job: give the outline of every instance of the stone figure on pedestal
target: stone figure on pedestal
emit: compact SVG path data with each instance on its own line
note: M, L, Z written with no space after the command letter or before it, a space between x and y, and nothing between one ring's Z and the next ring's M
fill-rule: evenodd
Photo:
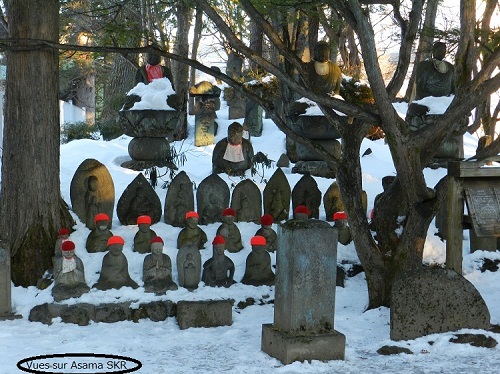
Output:
M163 241L159 235L150 240L151 253L145 257L143 265L143 277L145 292L153 292L158 295L165 294L167 290L177 290L178 288L177 284L172 279L172 265L170 257L163 253Z
M203 249L208 239L206 233L198 226L199 218L198 213L194 211L186 212L185 218L186 226L180 232L177 239L177 248L179 249L185 246L190 244L194 245L199 249Z
M100 213L95 216L95 227L90 233L87 238L86 243L86 248L88 253L103 252L107 250L107 243L109 238L113 236L112 232L108 228L110 219L106 213Z
M135 289L138 288L137 283L131 279L128 269L128 262L126 257L123 253L124 239L119 236L113 236L109 238L107 243L108 247L108 253L103 258L100 276L97 283L92 287L101 290L118 289L122 287L131 287Z
M229 287L236 282L233 280L235 269L233 261L224 254L225 246L225 241L223 237L217 234L212 243L213 245L213 257L206 261L203 265L203 271L202 280L206 286L217 287Z
M275 275L271 268L271 258L269 254L266 250L267 247L266 240L263 236L255 236L251 238L252 251L248 256L246 260L246 267L244 276L241 282L248 285L260 286L263 285L274 285L275 279Z
M146 65L142 66L137 70L135 80L135 84L141 83L147 84L151 83L155 79L164 78L168 78L173 88L175 91L173 77L171 70L167 66L160 65L161 61L161 55L153 52L149 52L146 57Z
M61 247L62 251L62 257L56 257L54 261L54 286L52 290L52 294L56 302L74 297L77 298L85 293L89 292L90 288L85 282L84 267L82 260L77 256L75 254L75 245L72 241L68 240L63 242Z
M241 251L243 247L241 239L241 234L238 227L234 222L236 217L236 212L231 208L225 208L222 213L222 223L217 230L217 235L221 235L225 240L226 248L229 252L234 253Z
M272 228L273 221L273 217L269 214L264 214L260 220L261 226L254 235L257 236L263 236L266 240L266 250L269 252L275 252L277 248L277 234Z
M151 240L157 236L156 232L150 228L152 222L151 217L146 215L142 215L137 218L137 224L139 229L137 233L135 234L134 239L133 251L140 253L149 253L151 249Z
M333 216L334 226L338 231L338 242L344 245L349 244L352 240L351 228L347 224L347 214L343 211L338 211Z
M314 49L314 58L312 62L307 63L307 74L310 86L313 91L318 94L333 94L331 95L339 94L342 77L341 71L338 65L332 61L330 61L330 47L328 43L324 41L318 41Z
M245 171L252 167L254 154L253 147L249 140L243 138L243 126L237 122L233 122L228 128L228 134L227 138L220 140L216 145L213 152L212 161L212 169L213 173L226 173L229 175L244 175Z

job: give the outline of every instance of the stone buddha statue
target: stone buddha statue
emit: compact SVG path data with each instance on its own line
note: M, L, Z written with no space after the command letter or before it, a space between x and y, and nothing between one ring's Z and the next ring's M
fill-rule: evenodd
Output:
M142 215L137 218L137 224L139 229L137 233L135 234L134 239L133 251L140 253L149 253L151 249L151 245L150 243L153 238L157 236L156 232L150 228L152 222L151 217L146 215Z
M334 227L338 229L338 242L344 245L349 244L352 240L351 228L347 224L347 216L344 211L340 211L333 214L333 219L334 223Z
M157 236L150 240L151 253L146 256L143 263L143 277L145 292L153 292L158 295L165 294L167 290L177 290L178 288L177 284L172 279L172 263L170 257L163 253L163 245L164 243L161 237Z
M185 221L186 225L179 233L177 240L177 248L179 249L187 245L192 244L196 245L198 249L203 249L208 239L206 234L198 225L199 220L199 216L197 212L193 211L188 211L185 216Z
M222 223L217 230L217 235L221 235L225 240L226 248L229 252L234 253L241 251L243 249L243 245L241 239L241 234L239 229L235 223L236 213L234 209L230 208L225 208L222 213Z
M340 87L342 79L342 74L338 65L330 60L330 47L328 43L324 41L319 41L316 45L314 49L313 61L306 64L307 72L307 76L309 80L310 86L315 93L320 94L327 94L338 95L340 91Z
M275 275L271 268L271 258L269 254L266 250L267 247L266 240L263 236L253 236L250 243L252 247L251 253L247 256L245 273L241 282L248 285L258 286L265 285L274 285L275 281Z
M203 271L202 280L206 286L217 287L229 287L236 282L233 280L235 269L233 261L224 254L225 246L225 241L223 237L217 234L212 242L213 246L213 256L203 264Z
M299 220L308 220L311 213L308 207L304 205L298 205L294 210L294 219Z
M272 227L273 219L272 215L268 214L264 214L260 220L261 226L254 235L259 236L263 236L266 240L266 250L269 252L275 252L277 248L277 235L275 231Z
M95 227L90 233L87 238L86 243L86 248L88 253L103 252L107 250L107 243L109 238L113 236L112 232L108 228L109 222L110 220L108 215L104 213L99 213L94 217L95 223Z
M52 290L52 294L56 302L74 297L77 298L90 290L89 286L86 284L84 272L84 266L82 261L79 257L75 255L75 243L69 240L66 240L61 244L62 256L55 257L54 262L54 286Z
M227 138L220 140L216 145L213 152L212 161L212 169L213 173L226 173L229 175L244 175L245 171L251 168L253 164L254 152L253 147L249 140L245 139L243 136L244 127L237 122L234 122L228 126L228 134Z
M112 236L107 240L108 252L103 258L100 276L97 283L92 287L100 290L117 289L124 287L130 287L134 289L139 287L137 283L131 279L128 269L128 262L126 257L123 253L124 239L119 236Z
M61 228L58 233L58 237L56 241L54 251L54 255L57 259L57 257L62 257L62 247L61 247L63 242L68 240L69 238L69 230L66 228Z
M164 78L168 78L171 83L173 89L175 90L174 85L173 76L171 71L168 67L161 65L161 55L153 52L149 52L146 56L146 64L142 66L137 70L135 78L135 83L137 84L141 82L145 84L149 84L155 79Z

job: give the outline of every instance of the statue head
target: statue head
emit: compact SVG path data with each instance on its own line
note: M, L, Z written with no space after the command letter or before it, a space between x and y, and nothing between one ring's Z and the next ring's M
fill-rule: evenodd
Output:
M152 52L148 52L146 58L146 62L151 65L156 65L160 64L161 60L161 55L157 54L159 53Z
M234 122L229 125L228 130L228 139L229 143L233 145L237 145L242 143L243 133L243 126L237 122Z
M199 216L197 212L193 211L189 211L191 212L187 212L185 216L186 225L190 228L196 228L198 224L199 220Z
M104 213L100 213L96 215L94 219L96 226L99 230L105 230L109 227L108 226L110 220L108 215Z
M108 239L107 244L108 250L111 255L116 256L120 255L122 252L124 244L124 240L122 237L118 236L113 236Z
M142 215L137 218L137 222L139 230L140 231L144 233L148 232L150 228L152 221L150 216L146 215Z
M324 41L318 41L314 49L314 60L320 62L325 62L329 61L330 57L330 47L328 43Z
M161 237L157 236L152 239L151 238L150 244L151 252L156 255L162 254L163 250L163 247L164 243Z
M303 205L300 205L296 207L294 211L294 218L297 220L306 220L310 217L309 216L311 213L307 206Z
M446 54L446 44L443 42L435 42L433 45L432 53L434 58L437 60L443 60Z
M213 256L219 256L224 255L225 245L226 243L224 237L220 235L216 235L213 240L212 242L213 248Z
M69 235L69 230L66 228L62 228L59 230L58 237L64 240L68 239Z
M227 208L223 210L222 215L222 219L224 223L230 224L234 223L236 215L236 213L234 209L230 208Z
M68 259L72 258L75 254L75 246L74 242L73 242L69 240L63 242L61 247L62 251L62 255L63 257Z
M87 182L87 186L88 190L92 191L96 191L98 188L98 179L96 176L92 175L90 177L89 175Z
M252 251L253 251L260 254L264 252L266 248L267 243L265 237L256 235L258 236L256 236L252 237L250 243L252 247Z
M273 219L272 215L268 214L265 214L261 217L260 222L263 227L271 227L273 223Z

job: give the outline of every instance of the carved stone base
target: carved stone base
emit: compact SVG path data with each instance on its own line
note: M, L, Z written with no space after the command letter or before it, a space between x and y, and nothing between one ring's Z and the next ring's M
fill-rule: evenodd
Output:
M328 162L324 161L298 161L292 169L292 173L296 173L303 174L309 173L310 175L315 176L327 178L336 178L336 169L333 163Z
M345 356L345 335L335 330L330 333L311 335L295 336L283 331L274 328L272 324L262 324L262 334L261 347L262 351L279 360L284 364L289 364L295 361L316 360L326 361L333 360L344 360Z
M127 168L132 170L141 171L155 166L158 167L167 167L171 169L176 170L178 169L176 165L171 162L164 160L154 160L148 161L132 160L122 162L121 167Z

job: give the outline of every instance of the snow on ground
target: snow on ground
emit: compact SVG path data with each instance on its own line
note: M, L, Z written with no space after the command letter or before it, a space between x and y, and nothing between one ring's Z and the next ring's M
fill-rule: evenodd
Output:
M162 322L143 320L138 322L96 323L83 327L54 320L51 326L27 321L32 306L52 301L51 288L41 291L35 288L12 287L12 308L23 319L0 322L0 374L20 373L15 364L26 357L71 352L122 355L141 361L144 366L137 373L338 373L498 373L500 365L500 348L489 349L449 343L453 333L435 334L410 341L394 342L389 339L389 311L386 307L365 311L367 304L367 288L363 273L347 279L345 288L336 287L335 329L346 335L346 360L342 361L296 363L285 365L261 351L261 324L273 322L273 304L251 306L244 309L237 308L237 303L251 296L257 300L273 298L274 287L256 287L237 284L228 289L211 288L202 286L193 292L181 288L161 296L146 294L142 288L105 291L94 290L78 299L70 299L68 303L85 302L96 303L129 301L144 302L162 299L176 301L233 298L233 326L213 328L194 328L180 330L174 317ZM70 182L79 164L88 158L94 158L106 165L115 183L115 203L138 172L122 168L120 164L129 158L127 148L130 138L123 136L112 141L77 140L61 146L61 193L66 202L70 203ZM482 258L500 259L500 253L483 252L467 253L469 245L465 234L464 247L464 275L477 287L489 307L492 323L500 324L500 272L479 272ZM388 148L382 140L374 141L364 140L360 153L371 147L373 152L362 158L363 185L368 195L368 210L373 206L374 197L382 191L381 178L395 173ZM197 185L211 173L211 156L214 146L194 147L193 137L174 144L178 152L185 152L188 161L181 167ZM84 247L89 230L78 220L71 237L76 244L76 252L84 262L87 282L90 286L96 282L104 253L88 254ZM285 137L270 120L265 120L263 136L251 139L255 152L261 151L276 162L285 149ZM138 227L120 225L115 213L112 232L123 237L131 276L141 286L141 272L144 255L132 252L131 245ZM250 251L249 241L259 227L252 223L238 223L245 248L238 254L229 254L236 266L235 278L238 282L243 276L246 257ZM173 260L173 280L177 280L175 244L179 229L160 222L151 227L165 240L165 252ZM436 229L431 225L424 251L425 263L441 263L445 262L445 245L434 234ZM376 352L382 345L396 345L409 348L415 354L409 355L380 356ZM227 107L224 102L218 114L219 131L216 142L224 137L228 126L233 121L227 119ZM351 263L359 261L351 243L347 246L339 245L338 260ZM262 190L276 167L260 171L252 178ZM444 169L430 170L424 171L429 186L434 186L445 173ZM470 157L474 152L478 137L467 135L465 139L465 153ZM283 169L292 188L302 176L291 173L291 167ZM319 188L324 193L333 180L315 177ZM211 242L219 224L212 224L203 227ZM242 179L221 174L228 185L233 187ZM202 262L211 257L211 244L202 252ZM158 186L156 190L163 205L167 191ZM189 133L194 134L194 118L189 116ZM474 331L489 335L500 341L500 335L485 331ZM325 219L325 212L321 210L319 219ZM406 111L399 103L398 112Z

